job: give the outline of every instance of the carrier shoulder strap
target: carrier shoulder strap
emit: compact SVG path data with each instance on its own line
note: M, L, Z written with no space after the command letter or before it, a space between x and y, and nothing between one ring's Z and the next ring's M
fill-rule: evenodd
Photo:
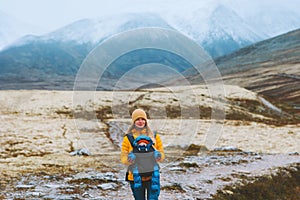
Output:
M126 134L127 137L132 147L134 147L133 144L135 139L134 138L132 134L133 133L128 133L130 134Z

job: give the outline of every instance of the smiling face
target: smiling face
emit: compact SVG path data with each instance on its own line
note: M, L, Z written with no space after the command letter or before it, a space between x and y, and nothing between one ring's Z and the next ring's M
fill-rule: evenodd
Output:
M145 127L146 123L146 120L142 118L138 118L134 123L136 127L141 128Z

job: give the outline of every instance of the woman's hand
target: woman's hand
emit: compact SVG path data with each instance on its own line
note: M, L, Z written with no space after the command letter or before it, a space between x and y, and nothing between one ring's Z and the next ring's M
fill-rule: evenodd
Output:
M154 157L157 162L161 160L161 156L162 156L160 152L156 150L155 152L154 150Z
M135 154L131 151L128 155L127 159L129 163L133 164L134 163L136 158Z

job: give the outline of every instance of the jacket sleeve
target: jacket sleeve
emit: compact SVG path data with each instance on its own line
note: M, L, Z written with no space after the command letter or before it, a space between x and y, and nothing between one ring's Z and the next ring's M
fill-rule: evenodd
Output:
M128 155L131 150L132 152L132 148L129 140L126 136L123 139L123 140L121 148L121 153L120 158L122 163L126 165L130 165L130 163L128 161Z
M156 150L158 150L161 154L162 156L160 160L159 161L159 162L163 161L165 157L163 145L162 141L159 134L156 134L156 141L155 146Z

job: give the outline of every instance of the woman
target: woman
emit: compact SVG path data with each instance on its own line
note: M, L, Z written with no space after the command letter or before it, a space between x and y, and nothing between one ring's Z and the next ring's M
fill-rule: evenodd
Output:
M126 175L126 180L130 182L131 189L134 197L137 200L144 200L146 199L145 195L147 190L147 200L157 200L160 192L159 171L159 167L157 163L163 161L164 157L164 153L163 146L160 136L157 134L152 132L150 128L147 120L147 116L144 110L140 109L135 109L132 114L132 122L123 140L121 150L121 162L129 166ZM150 162L152 158L154 161ZM146 165L147 169L144 168Z

